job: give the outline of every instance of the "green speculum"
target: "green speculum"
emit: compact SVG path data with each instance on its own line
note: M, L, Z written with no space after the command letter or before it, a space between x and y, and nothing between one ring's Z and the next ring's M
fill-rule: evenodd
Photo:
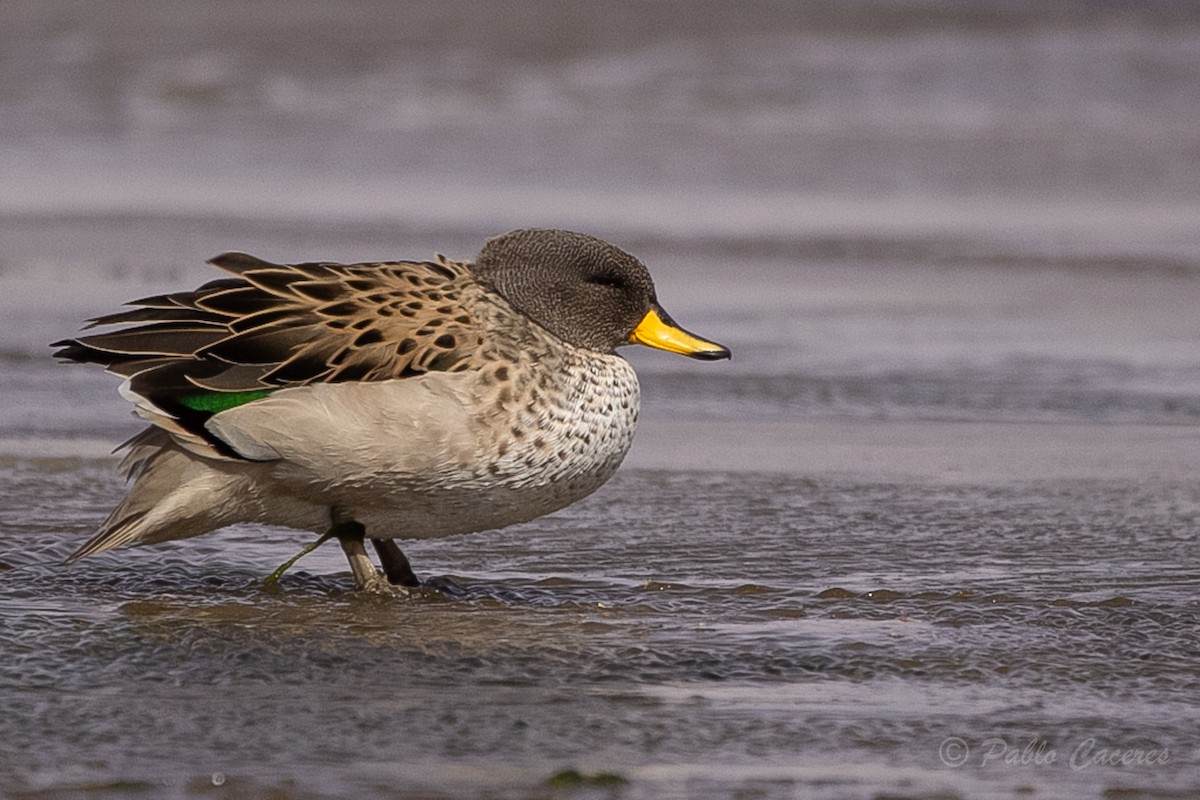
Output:
M214 414L267 397L274 390L253 390L237 392L205 392L178 397L177 401L182 405L192 410Z

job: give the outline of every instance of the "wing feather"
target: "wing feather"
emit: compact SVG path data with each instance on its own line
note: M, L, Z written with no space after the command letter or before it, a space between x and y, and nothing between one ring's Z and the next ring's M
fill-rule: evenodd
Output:
M312 383L395 380L437 371L464 369L478 350L482 338L470 309L481 291L470 276L469 265L438 256L436 261L341 264L318 262L289 265L274 264L243 253L225 253L209 262L233 276L208 282L195 290L148 297L131 303L132 308L95 318L87 328L114 327L56 343L60 358L99 364L128 379L128 390L154 408L197 436L205 437L203 423L210 414L183 403L197 392L251 393Z

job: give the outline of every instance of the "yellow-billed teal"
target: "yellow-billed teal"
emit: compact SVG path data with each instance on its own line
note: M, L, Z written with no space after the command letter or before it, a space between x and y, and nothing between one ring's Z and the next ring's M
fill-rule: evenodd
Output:
M518 230L489 240L474 263L441 258L421 262L272 264L241 253L226 253L210 262L232 276L183 292L137 300L131 309L98 318L89 326L125 326L56 343L62 358L97 364L126 379L120 390L152 426L131 440L122 465L134 484L97 532L69 561L128 544L146 544L195 536L238 522L258 522L336 535L347 554L358 588L379 591L389 587L366 555L364 537L373 541L392 584L418 583L393 538L430 537L502 527L557 510L593 492L611 477L630 447L639 410L639 387L634 371L615 349L631 342L703 359L727 359L729 350L680 329L660 307L649 272L635 257L595 237L561 230Z

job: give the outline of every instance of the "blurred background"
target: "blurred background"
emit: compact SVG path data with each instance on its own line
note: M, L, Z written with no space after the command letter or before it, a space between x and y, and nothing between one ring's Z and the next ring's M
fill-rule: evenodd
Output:
M132 796L319 797L710 797L1197 797L1197 539L1200 505L1200 4L1186 0L641 0L389 1L3 0L0 4L0 575L0 793L24 797ZM381 604L346 596L345 562L334 547L311 554L271 594L260 580L299 548L303 535L253 526L59 567L122 493L110 449L139 429L110 375L54 363L47 345L130 298L191 287L215 276L204 260L231 249L278 261L472 258L487 237L520 226L593 232L633 252L651 268L663 304L685 327L733 348L733 362L707 365L631 347L644 391L642 424L625 468L592 499L526 526L404 546L420 575L452 575L466 600ZM1065 760L1090 735L1103 747L1169 750L1157 765L1070 770ZM1057 768L982 766L979 743L999 737L1017 750L1042 740L1059 753ZM950 736L969 748L959 769L938 752Z
M663 301L684 324L735 347L730 369L698 371L675 360L633 355L641 368L675 376L648 387L651 402L669 390L689 415L882 417L1196 421L1200 233L1200 7L1188 2L851 1L845 2L465 2L57 2L9 0L0 12L0 299L8 357L44 362L44 343L72 332L77 321L148 290L205 280L204 259L233 248L276 260L472 257L486 237L516 227L561 226L605 236L639 255L657 276ZM62 432L61 407L6 421L7 430Z
M1200 196L1196 26L1200 12L1190 2L891 1L707 3L694 0L619 0L610 3L322 2L11 2L4 9L0 123L5 213L105 214L392 224L398 247L416 230L461 229L463 237L537 219L599 228L614 236L726 237L793 244L807 237L908 239L1058 228L1057 253L1078 251L1089 234L1136 249L1171 232ZM1116 222L1148 223L1153 211L1168 215L1133 238L1110 230ZM1180 241L1160 241L1156 252L1179 255Z

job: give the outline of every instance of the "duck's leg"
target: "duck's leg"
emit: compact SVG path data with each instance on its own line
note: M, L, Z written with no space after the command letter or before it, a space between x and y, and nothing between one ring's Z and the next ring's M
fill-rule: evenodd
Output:
M422 582L414 573L408 559L393 539L380 539L372 538L371 541L378 555L386 577L391 584L412 588L421 586Z
M387 580L378 572L368 556L364 546L365 528L361 523L350 519L344 519L334 523L329 532L337 538L349 562L357 590L380 594L391 594L391 587Z
M296 555L285 562L272 573L265 581L266 584L271 585L276 584L285 572L304 556L316 549L335 535L331 532L327 532L305 547Z

